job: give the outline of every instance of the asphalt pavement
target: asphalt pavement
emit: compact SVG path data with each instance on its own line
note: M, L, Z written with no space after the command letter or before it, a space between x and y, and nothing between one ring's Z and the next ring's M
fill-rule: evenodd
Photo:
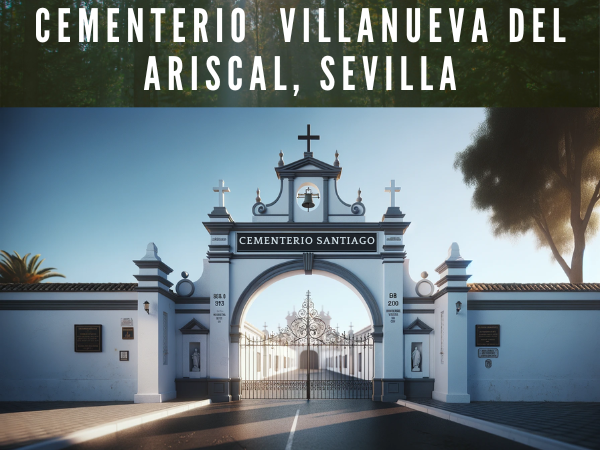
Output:
M107 449L221 449L225 450L256 449L306 450L311 449L401 449L524 449L530 447L446 420L391 403L374 402L367 400L244 400L239 402L219 403L118 432L71 447L78 450Z

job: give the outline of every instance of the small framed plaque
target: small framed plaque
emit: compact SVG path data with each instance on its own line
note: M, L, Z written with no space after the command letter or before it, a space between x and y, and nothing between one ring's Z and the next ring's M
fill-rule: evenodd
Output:
M499 352L497 348L479 348L478 351L478 357L481 358L498 358L499 354Z
M91 325L74 325L74 348L75 352L102 352L102 324L93 324Z
M476 325L476 347L500 347L500 325Z
M119 357L120 361L129 361L129 351L119 351Z
M134 338L134 328L132 327L122 327L122 339L125 340L133 340Z

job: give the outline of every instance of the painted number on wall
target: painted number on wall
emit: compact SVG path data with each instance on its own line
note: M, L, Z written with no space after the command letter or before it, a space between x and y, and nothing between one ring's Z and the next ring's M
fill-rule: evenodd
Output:
M388 306L398 306L399 304L399 302L397 301L388 301ZM389 298L397 298L397 293L389 293Z
M397 293L389 293L389 298L397 298Z
M226 299L226 294L213 294L213 299ZM225 304L224 300L215 300L214 305L215 306L225 306Z

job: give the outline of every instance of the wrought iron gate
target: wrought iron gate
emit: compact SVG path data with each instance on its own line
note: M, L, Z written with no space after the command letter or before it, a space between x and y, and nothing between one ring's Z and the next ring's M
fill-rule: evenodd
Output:
M240 344L240 354L242 373L241 392L242 398L306 399L333 398L372 398L373 358L373 342L371 334L351 335L341 334L325 324L314 307L309 291L295 320L287 327L278 332L262 337L243 335Z

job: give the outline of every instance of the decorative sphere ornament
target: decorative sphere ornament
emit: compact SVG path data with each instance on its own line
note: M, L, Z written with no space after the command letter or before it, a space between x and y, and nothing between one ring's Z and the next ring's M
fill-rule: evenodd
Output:
M421 276L424 280L425 279L428 277L428 273L425 271L424 270L421 274Z
M184 270L181 274L181 276L185 279L187 279L189 277L189 273L185 271Z

